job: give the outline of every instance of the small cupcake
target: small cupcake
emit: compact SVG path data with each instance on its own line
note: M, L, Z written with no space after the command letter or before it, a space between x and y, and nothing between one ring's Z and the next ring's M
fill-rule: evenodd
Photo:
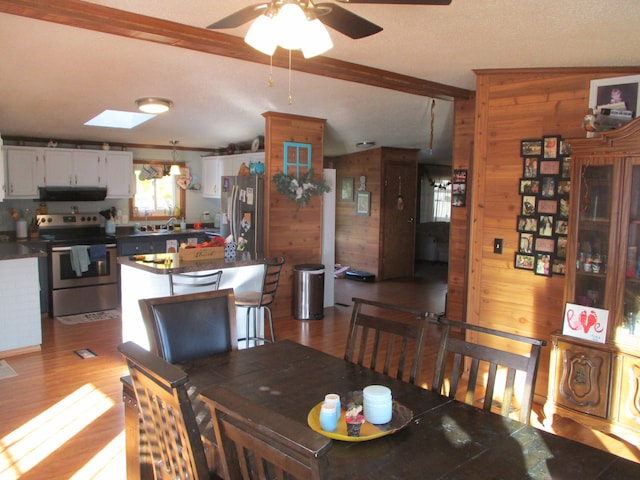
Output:
M347 430L348 436L353 437L359 437L360 433L361 425L365 422L365 418L362 413L363 407L360 405L350 404L346 410L345 416L345 420L347 424Z

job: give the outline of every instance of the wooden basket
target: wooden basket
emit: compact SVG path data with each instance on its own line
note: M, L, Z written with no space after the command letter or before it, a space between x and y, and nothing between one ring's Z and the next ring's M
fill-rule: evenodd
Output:
M185 261L205 260L212 259L224 259L224 247L204 247L202 248L179 248L179 256L180 260Z

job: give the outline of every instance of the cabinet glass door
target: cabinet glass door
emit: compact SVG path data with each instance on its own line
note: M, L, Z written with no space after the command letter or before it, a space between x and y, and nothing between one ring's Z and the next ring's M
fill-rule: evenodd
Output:
M581 305L603 308L609 308L606 304L607 294L607 278L611 221L612 187L614 170L612 165L587 165L578 171L579 177L574 180L580 182L577 240L577 254L574 298L574 302Z
M621 334L620 340L627 339L636 344L640 335L640 209L640 160L635 159L631 167L631 173L626 180L631 183L625 186L625 197L629 199L628 204L628 218L623 218L623 222L628 222L628 232L626 240L626 248L621 252L625 257L623 287L624 317L618 330Z

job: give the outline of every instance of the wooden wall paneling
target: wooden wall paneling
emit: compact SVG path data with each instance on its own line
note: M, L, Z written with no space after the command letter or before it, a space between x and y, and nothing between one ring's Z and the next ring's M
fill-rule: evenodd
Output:
M464 207L452 207L451 212L448 269L448 286L445 311L447 316L453 320L462 321L466 320L466 290L468 234L469 227L468 223L470 206L473 200L472 180L473 176L473 150L475 119L475 97L470 100L456 100L454 106L454 131L452 169L460 169L467 170L466 198Z
M527 138L539 138L547 134L559 134L564 138L583 137L582 119L588 108L590 79L637 74L640 70L636 67L625 69L598 69L590 68L478 70L475 109L474 160L472 182L473 201L469 213L469 243L467 267L467 321L549 340L551 332L562 327L564 276L541 277L513 267L513 256L517 246L516 217L520 207L517 185L522 173L522 159L519 154L519 140ZM542 356L536 391L537 396L547 396L548 350ZM504 238L503 255L493 253L492 243L494 238ZM458 137L458 130L466 134L466 125L455 124L454 138Z
M265 255L269 257L284 256L286 261L283 269L276 299L272 307L275 318L291 315L292 310L293 286L293 269L297 264L312 263L320 263L322 250L321 228L322 224L322 196L313 196L306 207L300 207L277 192L272 179L274 174L283 172L284 160L284 142L294 142L312 144L312 168L315 178L321 178L323 165L323 145L326 120L272 112L263 113L265 120L265 240ZM332 275L333 265L325 266Z

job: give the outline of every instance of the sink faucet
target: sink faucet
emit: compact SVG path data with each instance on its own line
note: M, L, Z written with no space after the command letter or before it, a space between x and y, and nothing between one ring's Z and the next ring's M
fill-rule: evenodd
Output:
M176 219L175 217L171 217L163 226L164 229L168 229L175 221L176 223Z

